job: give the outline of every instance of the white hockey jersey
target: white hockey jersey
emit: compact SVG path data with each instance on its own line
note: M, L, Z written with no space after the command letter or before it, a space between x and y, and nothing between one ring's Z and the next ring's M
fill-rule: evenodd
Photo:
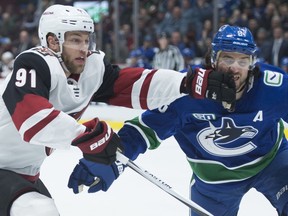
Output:
M48 50L42 47L36 47L21 54L16 58L13 71L1 87L0 110L0 168L14 171L20 174L31 176L37 176L44 160L55 148L68 149L73 139L85 131L85 127L77 121L91 101L104 102L114 105L145 109L153 109L169 103L182 96L180 92L180 86L185 74L169 70L149 70L141 68L131 68L121 69L117 66L107 63L104 59L104 53L100 51L89 53L84 70L80 75L72 75L67 78L57 58Z

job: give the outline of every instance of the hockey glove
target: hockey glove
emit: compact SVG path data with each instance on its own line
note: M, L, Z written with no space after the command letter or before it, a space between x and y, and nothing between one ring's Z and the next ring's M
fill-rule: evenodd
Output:
M187 72L186 80L185 85L187 93L194 98L198 99L202 99L206 98L211 99L216 101L225 102L229 104L235 103L236 99L236 89L232 74L228 73L224 73L212 70L208 70L200 68L197 68L193 71L191 70Z
M83 158L79 160L79 163L75 167L69 178L68 187L72 189L75 194L76 194L82 191L82 186L84 185L89 186L88 193L93 193L101 190L103 191L107 191L113 182L113 181L117 179L120 174L124 171L125 166L119 162L116 161L110 165L106 165L89 161Z
M123 146L121 145L121 141L117 134L113 132L112 128L104 122L99 120L98 118L95 118L82 124L86 126L86 131L82 134L81 134L72 141L72 145L80 148L83 153L83 157L91 161L102 163L110 165L116 160L116 151L118 150L123 151Z

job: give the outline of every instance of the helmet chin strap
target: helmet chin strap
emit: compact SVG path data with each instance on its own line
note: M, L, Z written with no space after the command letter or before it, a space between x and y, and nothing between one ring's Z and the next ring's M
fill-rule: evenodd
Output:
M71 73L68 69L63 60L61 56L62 50L61 48L61 51L56 53L56 52L50 49L55 57L57 57L57 58L59 62L67 77L71 75Z
M247 81L248 81L248 78L247 80L243 85L244 86L240 86L242 87L235 92L238 93L242 92L248 83Z
M247 80L248 87L247 92L253 87L253 84L256 77L256 79L258 78L260 74L260 70L259 67L254 64L255 65L251 65L249 68L248 73L248 80L247 78L248 82Z
M61 56L62 55L57 55L57 58L66 75L67 77L71 75L71 73L67 68Z
M255 74L254 72L254 68L253 66L249 66L248 72L248 76L243 86L242 85L240 89L236 91L236 94L242 92L247 86L247 92L252 88L254 80L254 76L258 74Z

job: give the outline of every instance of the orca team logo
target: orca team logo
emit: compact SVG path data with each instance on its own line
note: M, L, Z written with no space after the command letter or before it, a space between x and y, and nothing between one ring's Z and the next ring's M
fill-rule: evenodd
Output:
M245 126L237 127L234 122L232 118L222 117L222 122L220 127L216 127L209 121L210 126L200 131L197 135L197 139L199 143L202 147L204 149L212 155L223 157L230 157L242 155L254 150L256 146L253 142L249 141L246 143L236 147L235 146L231 147L231 143L239 139L246 138L252 139L258 132L258 130L251 126Z

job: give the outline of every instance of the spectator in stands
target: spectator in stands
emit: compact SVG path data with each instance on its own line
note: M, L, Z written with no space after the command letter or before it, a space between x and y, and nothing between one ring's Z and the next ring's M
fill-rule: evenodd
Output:
M125 61L127 57L128 57L130 52L132 51L134 47L133 34L131 28L132 27L128 24L123 24L119 32L119 45L121 56L120 55L120 60L121 62Z
M262 62L267 62L266 59L268 59L271 52L270 42L269 42L268 38L268 34L266 29L262 27L260 27L257 31L255 39L255 41L258 47L258 58L262 59L264 61Z
M157 69L161 68L168 69L172 69L178 71L183 70L185 66L184 65L184 59L180 51L176 46L170 45L170 41L169 34L165 32L163 32L159 35L158 36L159 50L155 55L153 59L153 63L152 66Z
M151 35L145 35L144 38L143 45L139 47L139 49L142 53L142 55L146 60L146 62L150 63L148 64L152 64L153 59L157 50L158 50L158 48L153 46L153 39Z
M279 13L280 19L281 17L281 22L282 26L285 31L288 31L288 1L284 1L280 2L280 3L278 7Z
M178 48L182 53L182 51L185 47L185 45L183 41L181 32L179 31L173 31L171 34L171 40L170 38L171 45L173 45L177 47L178 47Z
M195 18L191 3L191 1L189 0L182 0L182 16L181 20L183 28L182 29L182 34L186 34L188 30L190 24L195 25L197 25L199 21L198 19L194 20Z
M283 34L284 39L287 40L288 40L288 30L286 30Z
M281 27L277 27L273 29L273 38L270 42L270 52L267 53L269 54L266 58L266 60L267 62L276 66L279 66L280 64L281 59L285 56L288 56L288 41L283 39L283 30Z
M240 9L236 8L233 11L233 12L230 18L229 19L228 23L231 25L244 26L246 25L247 27L247 21L248 23L247 19L248 19L246 15L243 13L242 13Z
M149 14L144 15L144 12L140 15L139 13L138 24L138 44L141 45L143 44L145 40L145 36L148 35L152 34L154 31L154 26L152 24L152 18L156 17L154 15L151 17ZM144 11L145 11L146 10L141 10Z
M159 8L156 15L154 22L154 31L156 35L161 34L159 33L163 32L167 25L167 22L165 18L165 11L161 8Z
M213 1L205 0L195 0L195 7L200 10L201 14L201 21L203 21L207 19L211 19L212 18L213 6Z
M193 10L193 18L194 20L199 22L202 23L207 19L208 19L212 20L213 14L213 5L206 0L195 0L195 3L192 8Z
M254 17L257 21L261 20L263 15L265 11L265 0L255 0L254 2L254 6L252 10L253 15Z
M199 55L203 55L207 52L207 48L211 45L208 45L211 43L213 36L213 28L212 21L210 19L206 19L204 22L202 30L200 34L201 35L199 39L198 37L197 44L201 50L201 54Z
M288 56L285 57L284 56L281 60L281 62L280 66L284 71L288 73Z
M120 11L121 15L121 19L119 19L121 27L122 26L126 24L129 24L127 25L132 26L133 24L131 17L132 17L133 11L133 1L120 1L119 6Z
M277 14L272 17L270 26L272 30L276 28L277 27L281 27L282 29L282 25L280 16Z
M259 28L259 26L257 20L254 18L252 18L248 20L248 22L247 26L251 32L254 38L257 38L257 32Z
M142 50L138 49L137 49L130 51L130 55L127 62L128 63L128 67L139 67L148 69L152 69L152 67L145 57L144 58Z
M276 13L277 15L277 10L276 6L274 2L270 1L271 2L268 2L265 8L264 15L263 13L260 20L258 20L258 21L260 25L260 26L264 27L267 31L270 31L271 29L271 22L272 18Z
M0 68L0 78L5 78L8 74L12 72L13 69L14 57L12 53L13 52L7 51L3 53L1 57Z
M13 45L13 50L12 50L15 56L16 56L20 53L33 47L33 45L31 41L31 36L27 30L25 29L24 29L20 31L19 35L19 39Z
M15 24L15 20L14 20L12 15L8 12L5 11L1 16L0 23L0 27L1 31L0 35L3 37L7 37L10 38L15 32L17 28L17 25Z
M172 11L172 12L170 16L166 16L164 20L162 21L166 23L166 24L163 30L165 32L172 34L172 32L177 31L183 32L183 31L185 27L186 26L182 26L181 13L181 8L179 6L175 6Z
M183 40L184 43L186 48L188 48L192 49L195 54L196 57L203 57L205 54L205 52L203 52L204 48L199 46L197 42L197 34L195 29L194 28L190 28L188 32L184 35Z
M12 48L12 42L10 38L8 37L1 37L0 35L0 55L6 51L11 50Z
M42 11L37 12L37 8L34 4L33 2L29 2L26 7L25 13L23 17L22 28L29 29L30 32L33 31L37 30L38 25L39 21Z
M189 48L184 48L182 51L182 56L183 54L184 60L185 68L187 68L192 65L193 65L193 58L195 57L195 53Z

